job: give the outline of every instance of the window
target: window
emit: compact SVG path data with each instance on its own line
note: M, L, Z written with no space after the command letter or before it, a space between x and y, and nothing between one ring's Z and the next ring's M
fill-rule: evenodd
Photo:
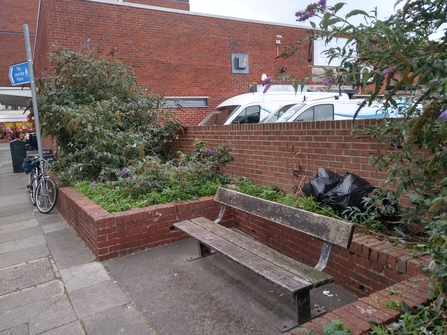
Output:
M303 112L293 120L294 122L301 121L311 121L316 120L314 121L327 120L333 120L334 118L334 106L331 104L326 104L324 105L317 105L309 108Z
M260 119L260 106L249 106L242 111L231 123L234 124L257 123L259 123Z

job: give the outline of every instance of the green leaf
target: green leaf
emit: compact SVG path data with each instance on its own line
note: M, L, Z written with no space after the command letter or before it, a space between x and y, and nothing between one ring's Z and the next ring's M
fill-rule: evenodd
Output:
M334 12L336 13L342 8L346 5L346 3L340 2L338 3L336 3L333 8L334 8Z
M354 10L350 12L344 17L348 18L355 15L361 15L368 16L370 15L366 12L362 10Z

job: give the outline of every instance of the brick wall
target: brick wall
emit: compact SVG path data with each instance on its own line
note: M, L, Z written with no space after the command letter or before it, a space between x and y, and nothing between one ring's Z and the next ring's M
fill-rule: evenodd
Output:
M189 4L189 0L127 0L124 2L133 3L147 5L154 6L170 8L174 9L189 10L190 8Z
M218 18L185 11L132 5L94 2L81 0L42 0L39 27L45 27L45 31L39 30L35 62L35 72L40 74L43 69L49 67L46 57L51 43L73 48L77 48L89 38L91 47L101 47L105 54L116 48L115 55L134 67L139 83L166 96L208 96L208 108L185 109L182 113L182 117L187 124L194 125L199 123L211 109L229 97L248 92L251 82L259 82L262 73L274 75L279 72L279 67L288 67L287 72L299 78L311 76L311 64L307 60L307 47L286 60L276 60L276 34L282 35L282 45L294 43L306 33L305 29L291 26ZM245 53L249 55L249 74L232 74L230 53Z
M59 188L59 196L57 207L67 221L83 239L99 260L103 260L128 254L138 250L170 243L185 238L179 231L174 231L172 225L176 222L186 219L203 216L212 219L217 217L220 207L213 201L213 197L206 197L196 200L184 201L177 204L166 204L137 209L116 213L109 213L72 188ZM226 219L227 224L231 223Z
M223 144L229 144L233 149L232 154L236 160L223 170L233 176L244 176L256 183L262 185L275 184L287 191L291 191L295 185L303 186L315 175L318 167L323 167L342 175L348 172L354 173L367 180L376 187L388 175L384 173L379 173L369 163L369 156L377 151L377 145L375 139L353 137L351 133L356 125L377 126L379 120L358 120L355 124L350 120L259 124L195 127L188 127L175 144L175 149L186 153L192 151L194 140L199 139L206 141L211 149Z
M7 87L11 86L9 79L9 66L13 64L22 62L27 60L26 53L23 24L27 24L30 33L31 47L33 50L34 41L36 30L38 1L24 0L9 0L7 1L1 1L0 20L0 87Z

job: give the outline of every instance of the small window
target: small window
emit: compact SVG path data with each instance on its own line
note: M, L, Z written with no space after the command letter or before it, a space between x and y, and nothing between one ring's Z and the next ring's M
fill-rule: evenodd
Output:
M329 104L325 105L315 106L314 113L314 119L318 121L319 120L333 120L334 118L334 108L332 104Z
M208 107L207 101L209 97L166 97L162 100L167 108L174 108L178 106L180 106L183 108L204 108Z

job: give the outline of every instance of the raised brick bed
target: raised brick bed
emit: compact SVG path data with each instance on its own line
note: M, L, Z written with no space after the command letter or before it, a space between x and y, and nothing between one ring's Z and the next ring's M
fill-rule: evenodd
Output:
M369 329L368 321L373 320L380 323L386 323L397 318L399 312L385 307L385 303L390 300L405 300L411 307L426 302L429 282L420 266L426 263L427 258L413 258L412 250L386 242L365 234L356 233L349 250L340 249L334 246L325 271L334 277L336 283L354 293L362 299L354 303L343 307L303 325L321 335L321 324L328 324L336 318L351 328L353 335L366 333ZM143 249L178 241L187 237L171 227L176 221L203 216L213 220L217 217L220 207L211 196L193 200L154 206L117 213L110 213L94 203L71 187L64 187L59 189L58 209L67 221L77 232L100 260L121 256ZM317 264L319 253L313 251L321 248L320 241L309 239L285 227L279 227L265 220L257 219L237 211L228 210L222 224L228 226L233 225L258 240L288 255L312 266ZM391 286L402 292L402 296L395 295L391 296L387 295L386 288ZM292 330L291 335L298 334Z

